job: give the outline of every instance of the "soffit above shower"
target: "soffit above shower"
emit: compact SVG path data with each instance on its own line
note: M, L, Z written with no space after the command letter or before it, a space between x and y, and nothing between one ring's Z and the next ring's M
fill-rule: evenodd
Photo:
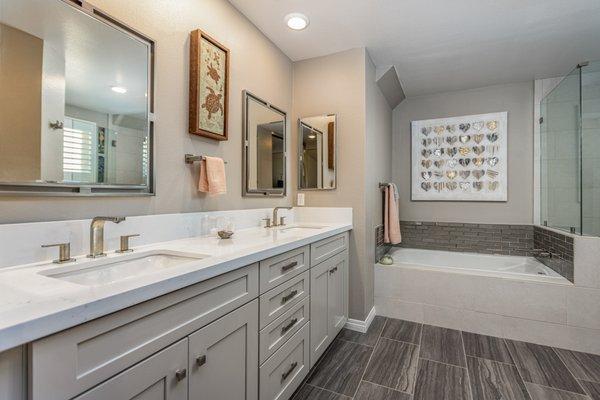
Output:
M600 2L596 0L485 0L431 0L367 0L359 1L337 0L229 0L233 5L245 15L293 61L321 56L357 47L366 47L377 66L394 65L407 97L564 75L580 61L600 59L600 49L597 45L597 39L600 35ZM285 25L284 16L291 12L298 12L309 16L310 25L302 31L292 31Z

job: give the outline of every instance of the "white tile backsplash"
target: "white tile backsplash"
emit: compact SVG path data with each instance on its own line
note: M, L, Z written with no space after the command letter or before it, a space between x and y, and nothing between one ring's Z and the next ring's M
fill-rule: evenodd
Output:
M127 217L126 221L119 224L105 223L105 251L112 251L118 248L120 235L139 233L140 237L130 239L132 247L190 237L208 235L218 226L231 221L236 229L242 229L260 226L264 217L271 217L273 209L269 208L219 211L191 213L165 214ZM89 233L90 219L12 224L0 224L0 268L55 259L58 251L54 248L44 249L40 245L66 242L70 242L72 256L89 254ZM299 222L309 223L352 222L352 208L318 208L306 207L301 209L285 210L280 210L279 215L287 217L287 224L292 223L296 220L295 215L298 210Z

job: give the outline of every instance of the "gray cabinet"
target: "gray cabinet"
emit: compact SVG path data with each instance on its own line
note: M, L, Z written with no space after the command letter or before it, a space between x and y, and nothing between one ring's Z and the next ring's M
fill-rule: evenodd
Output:
M256 400L258 395L258 299L230 313L189 336L189 400L195 400L225 399L230 400Z
M312 268L310 272L311 292L310 318L311 322L310 342L311 352L310 365L313 366L345 324L347 318L348 296L348 251L343 251Z
M188 400L187 364L188 354L188 339L186 338L172 345L79 396L74 399L79 400L104 400L108 399L115 400Z

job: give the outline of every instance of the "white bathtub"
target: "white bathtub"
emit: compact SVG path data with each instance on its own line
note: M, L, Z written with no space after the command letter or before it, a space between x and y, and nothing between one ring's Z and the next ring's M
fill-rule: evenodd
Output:
M561 284L570 284L567 280L559 274L532 257L527 257L483 254L404 248L395 248L389 254L394 258L394 264L390 266L379 265L383 267L402 267L428 269L433 269L450 272L519 279Z

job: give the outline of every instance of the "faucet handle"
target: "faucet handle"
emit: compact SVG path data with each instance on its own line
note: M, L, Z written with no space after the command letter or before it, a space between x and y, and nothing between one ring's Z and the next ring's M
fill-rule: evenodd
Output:
M270 228L271 226L271 219L267 217L268 218L264 218L261 220L266 221L265 228Z
M285 218L286 218L285 216L281 216L280 219L279 226L285 226Z
M64 263L73 262L77 260L73 258L71 258L70 253L70 243L58 243L56 244L46 244L41 246L42 248L59 247L59 257L57 260L53 260L53 263L60 264Z
M129 235L124 235L120 237L120 249L115 252L118 253L125 253L132 252L133 250L129 248L129 239L133 237L138 237L141 235L139 234L131 234Z

